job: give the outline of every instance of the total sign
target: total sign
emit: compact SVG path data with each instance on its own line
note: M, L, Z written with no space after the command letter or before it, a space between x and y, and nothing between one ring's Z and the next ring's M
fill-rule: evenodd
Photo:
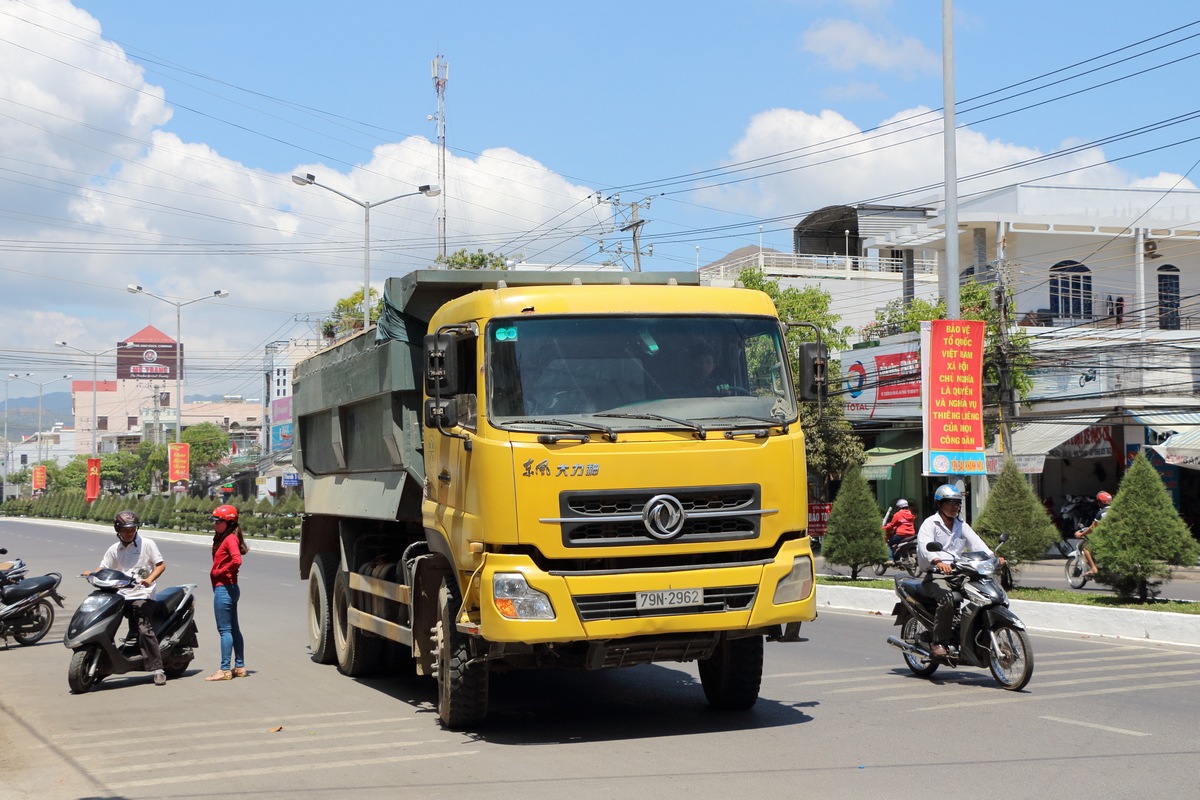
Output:
M844 352L838 357L843 368L843 379L846 390L845 417L852 420L881 419L919 419L921 415L921 363L918 336L913 333L895 337L890 343Z

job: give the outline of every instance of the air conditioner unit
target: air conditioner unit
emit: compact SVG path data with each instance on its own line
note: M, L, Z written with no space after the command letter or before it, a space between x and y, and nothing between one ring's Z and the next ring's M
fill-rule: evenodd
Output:
M1143 247L1144 256L1151 259L1160 258L1162 255L1157 252L1158 248L1158 243L1154 240L1144 240Z

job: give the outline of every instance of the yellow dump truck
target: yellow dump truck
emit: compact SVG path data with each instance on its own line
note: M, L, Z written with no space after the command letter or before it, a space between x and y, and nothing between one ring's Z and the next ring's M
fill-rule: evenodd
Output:
M491 670L557 667L589 670L651 663L696 661L705 697L717 709L747 709L758 700L765 640L797 641L800 623L815 619L814 572L807 523L805 453L796 397L818 397L823 381L823 349L805 345L793 376L784 328L769 297L757 291L699 286L696 273L653 273L430 270L388 280L380 324L298 363L294 375L295 461L303 476L306 511L301 528L300 573L307 578L311 657L352 676L402 669L437 678L439 720L448 728L476 727L486 717Z

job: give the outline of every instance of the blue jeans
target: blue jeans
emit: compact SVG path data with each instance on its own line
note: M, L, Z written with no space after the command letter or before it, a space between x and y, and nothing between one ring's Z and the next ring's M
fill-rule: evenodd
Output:
M214 589L214 609L217 629L219 634L221 654L221 670L231 670L231 654L234 658L233 667L244 668L244 643L238 620L237 606L240 595L240 586L217 585Z

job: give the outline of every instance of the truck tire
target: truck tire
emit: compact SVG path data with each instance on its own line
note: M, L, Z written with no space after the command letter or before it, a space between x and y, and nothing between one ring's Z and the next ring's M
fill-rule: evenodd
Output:
M758 699L763 669L763 635L730 640L723 636L711 656L698 662L699 673L704 692L710 705L717 710L745 710L754 706Z
M488 703L489 675L488 663L484 660L472 664L469 637L458 631L455 625L455 618L461 606L458 588L451 576L446 578L438 594L438 621L436 631L436 648L438 699L438 712L441 723L447 729L456 730L480 725L486 716Z
M311 658L315 663L328 664L333 663L336 656L333 641L331 603L334 579L338 566L337 556L331 553L322 553L315 556L310 569L308 593L308 623Z
M378 671L381 663L383 639L369 635L361 629L351 626L348 622L348 611L350 604L349 573L339 570L336 574L333 591L331 614L334 646L339 672L351 677L363 677Z

